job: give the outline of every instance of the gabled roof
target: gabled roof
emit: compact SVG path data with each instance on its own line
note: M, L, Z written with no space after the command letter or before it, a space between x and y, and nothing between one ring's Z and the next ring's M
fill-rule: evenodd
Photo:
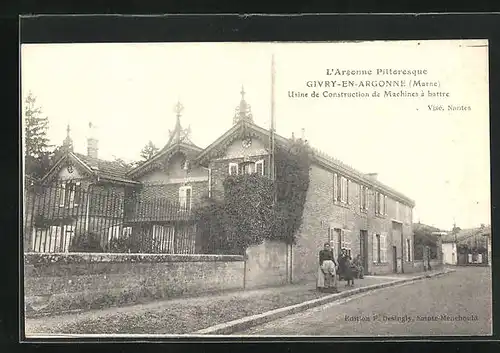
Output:
M194 144L189 137L190 131L190 127L183 129L180 120L181 113L184 108L179 101L176 106L176 124L173 131L169 131L170 135L169 139L164 147L150 159L134 168L126 172L127 177L131 178L135 178L152 169L159 167L174 154L178 152L183 152L188 155L196 155L203 150Z
M104 178L112 180L128 182L134 182L125 176L126 174L131 168L123 165L119 162L113 161L109 161L91 157L83 154L75 153L73 154L97 174L100 178Z
M127 167L123 166L121 163L113 161L108 161L77 153L69 152L61 156L61 157L42 179L42 182L46 182L50 177L62 167L65 161L70 161L76 164L86 174L92 177L116 182L134 184L139 184L136 182L126 177Z
M175 108L176 112L176 124L173 131L169 131L170 135L169 139L167 143L160 152L164 151L168 149L172 146L178 144L176 145L182 144L191 146L195 148L202 149L197 146L190 140L189 135L191 131L189 126L185 129L182 128L180 120L181 114L184 108L180 102L178 102Z
M383 192L389 196L414 208L415 202L403 194L370 177L335 158L328 155L313 147L312 148L314 161L318 164L331 170L341 173L355 181L372 187ZM240 120L216 140L202 151L198 156L196 160L203 164L209 157L212 152L221 146L224 146L234 139L234 136L241 131L245 130L246 132L263 137L269 138L270 131L259 126L249 121ZM274 137L277 146L286 146L291 144L292 140L279 135L275 133Z
M192 154L197 155L203 150L195 145L182 142L177 143L169 145L171 146L166 146L154 156L150 159L134 168L126 172L126 177L130 178L134 178L141 175L146 172L161 165L173 155L178 152L183 152L189 155Z

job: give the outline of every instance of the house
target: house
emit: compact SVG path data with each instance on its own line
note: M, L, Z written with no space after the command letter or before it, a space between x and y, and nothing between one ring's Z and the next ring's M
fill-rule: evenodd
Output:
M458 261L458 256L457 247L455 241L451 240L445 240L447 241L443 241L442 245L443 259L443 264L453 265L457 265Z
M31 246L33 251L52 252L66 252L70 250L77 235L95 233L101 240L100 248L105 248L109 243L111 238L122 233L124 225L123 220L124 208L123 199L126 192L140 184L125 177L128 168L116 162L106 161L98 158L98 141L93 135L93 126L89 124L91 134L87 140L88 150L86 155L74 152L69 126L67 130L67 136L62 145L60 156L52 167L33 189L34 196L34 202L26 205L31 208L28 213L34 215L32 224L28 228L31 235Z
M182 106L178 105L176 124L165 146L149 160L133 169L97 159L97 140L89 138L89 150L86 156L74 153L70 148L44 179L48 183L66 183L63 189L74 203L77 198L71 192L76 189L88 190L89 186L114 194L125 201L116 210L123 218L114 223L108 219L103 220L113 227L126 228L128 235L142 245L147 241L152 244L146 251L171 252L198 252L200 240L191 211L202 203L205 198L223 198L223 181L229 175L256 173L265 177L269 176L270 132L254 123L250 105L246 102L243 90L241 100L236 110L231 127L205 149L197 146L189 139L189 129L182 128L180 121ZM325 242L330 242L337 253L344 247L354 258L358 253L362 256L366 273L379 273L402 272L413 267L413 245L412 216L414 201L380 182L375 173L365 174L314 148L310 173L310 179L303 215L303 222L296 235L297 243L276 245L272 258L283 263L286 268L288 281L313 278L316 274L318 264L317 254ZM285 147L291 144L291 140L274 133L275 145ZM77 208L82 209L85 202L79 201Z
M489 226L481 225L481 227L465 229L456 228L442 237L443 247L443 254L455 262L451 263L457 265L482 264L491 264L491 227ZM457 254L454 258L453 254Z

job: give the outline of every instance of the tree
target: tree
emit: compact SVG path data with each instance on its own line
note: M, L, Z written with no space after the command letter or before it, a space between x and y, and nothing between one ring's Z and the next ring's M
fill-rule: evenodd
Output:
M140 156L146 161L152 158L159 150L153 143L152 141L149 141L144 147L141 151Z
M36 106L36 98L30 91L25 101L25 110L24 114L25 126L25 174L37 178L41 177L47 172L50 167L51 153L48 149L54 146L49 145L49 140L47 136L48 124L49 124L48 117L42 115L42 111L40 107Z
M124 160L113 155L114 161L115 163L119 164L124 167L128 169L132 169L136 167L140 163L132 161L128 162Z

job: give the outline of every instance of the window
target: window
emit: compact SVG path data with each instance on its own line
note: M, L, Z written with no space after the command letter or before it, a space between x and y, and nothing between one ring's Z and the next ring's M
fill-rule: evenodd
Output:
M387 203L387 197L379 192L376 192L375 195L375 210L376 214L381 215L386 215L387 207L386 209Z
M121 227L119 226L110 226L112 227L108 228L108 242L110 242L112 240L119 238L119 237L121 233Z
M349 203L349 180L346 178L336 173L333 173L333 201L336 202Z
M236 163L229 163L229 175L238 175L238 164Z
M407 224L411 224L412 223L411 208L410 206L406 205L404 205L405 211L405 221Z
M78 207L80 201L81 195L80 182L75 182L69 181L61 185L60 202L59 201L60 207L65 207L69 208Z
M55 226L51 226L47 229L36 229L35 234L36 238L34 240L34 251L39 252L68 252L71 243L74 235L74 227L71 225L59 225Z
M337 250L337 254L340 255L342 247L342 230L338 228L334 228L334 230L333 237L336 238L334 243L336 243L335 247Z
M336 239L338 239L338 236L334 228L329 227L328 230L328 241L331 247L334 254L336 253L337 246L336 243Z
M351 248L350 231L342 231L341 234L341 249L346 249L349 256L353 256L351 254Z
M181 210L191 210L192 196L192 187L190 186L183 186L179 188L179 201Z
M241 174L247 174L245 175L253 174L255 169L255 164L252 162L247 162L240 164L240 168Z
M387 262L386 234L374 234L373 237L372 252L373 262L376 263L383 263Z
M395 203L395 218L396 220L400 220L400 204L397 200Z
M381 234L380 237L380 262L385 263L387 262L387 259L386 234Z
M153 225L152 233L153 233L152 251L158 253L174 253L174 240L175 228L172 226L157 225Z
M347 178L343 177L341 177L341 202L346 203L350 202L349 201L349 181Z
M127 227L123 227L122 232L122 237L125 238L129 238L132 234L132 227L128 226Z
M366 210L368 209L367 200L367 193L368 189L366 186L360 185L360 189L359 187L360 193L360 206L361 210Z
M255 163L255 172L260 175L264 176L265 175L264 164L264 160L260 160Z

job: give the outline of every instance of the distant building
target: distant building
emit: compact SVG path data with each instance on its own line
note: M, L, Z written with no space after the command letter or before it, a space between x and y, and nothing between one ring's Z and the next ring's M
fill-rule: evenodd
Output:
M479 264L491 264L491 226L483 226L481 227L466 229L461 229L456 232L449 232L444 236L442 237L443 245L443 251L449 260L455 260L449 263L456 265Z

